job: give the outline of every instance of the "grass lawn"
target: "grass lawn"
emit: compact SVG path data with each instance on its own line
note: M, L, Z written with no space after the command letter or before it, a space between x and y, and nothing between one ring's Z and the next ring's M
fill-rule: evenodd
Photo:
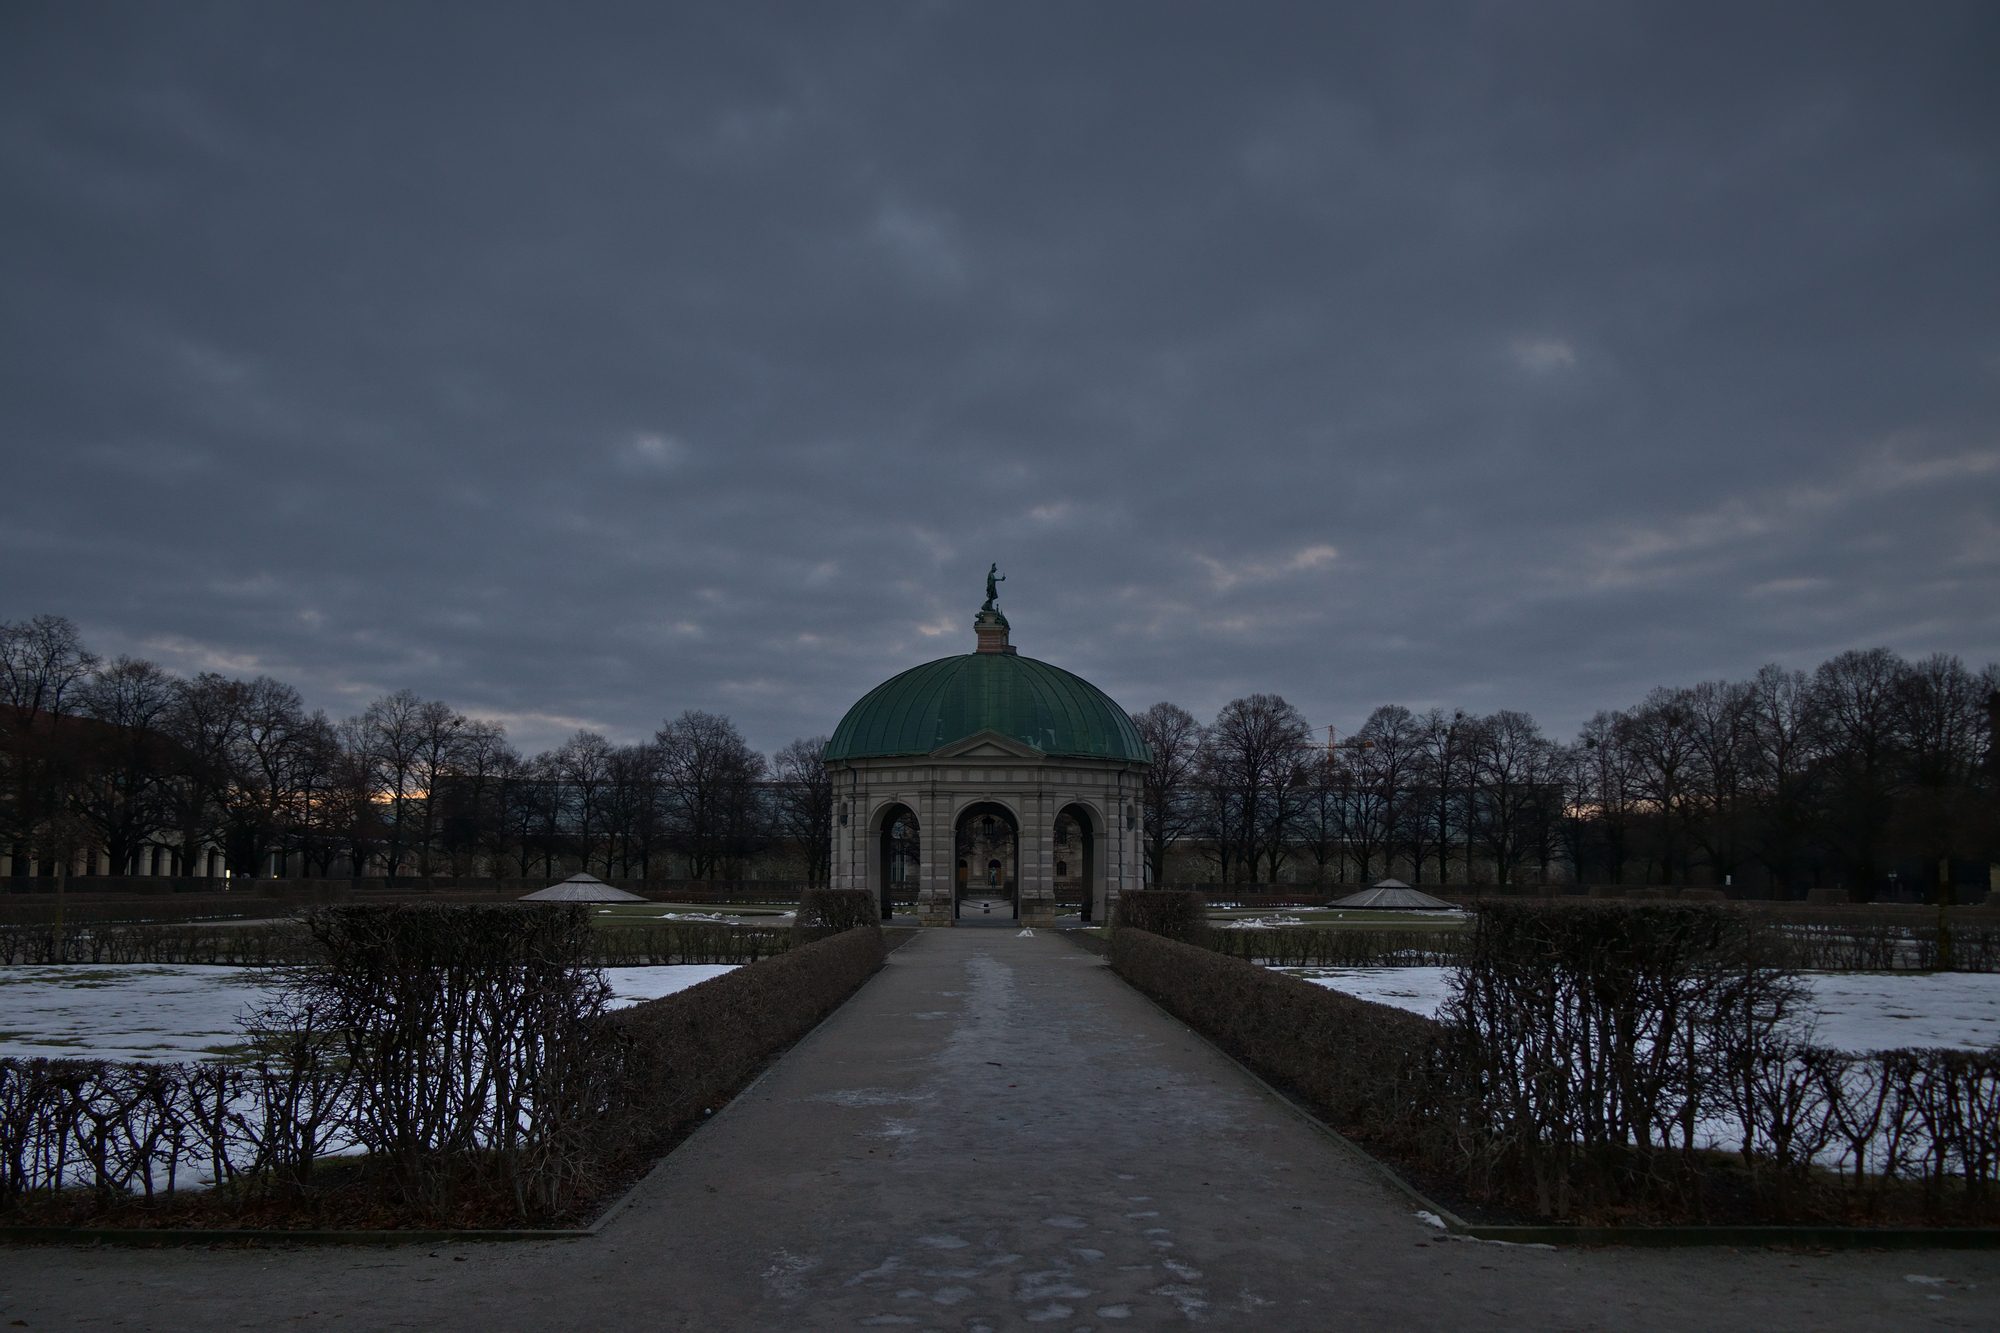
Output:
M1471 928L1471 914L1451 912L1313 908L1231 908L1211 911L1208 919L1213 922L1261 920L1286 928L1377 929L1443 931L1461 931Z
M769 924L779 924L790 919L795 909L790 906L775 904L740 905L736 904L701 904L654 902L599 904L591 906L593 924L604 927L653 924L676 920L694 920L743 919L747 922L766 917Z

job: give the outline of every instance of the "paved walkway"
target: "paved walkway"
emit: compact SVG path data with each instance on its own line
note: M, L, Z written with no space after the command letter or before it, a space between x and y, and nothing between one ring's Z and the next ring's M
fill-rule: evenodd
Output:
M963 929L922 934L823 1027L670 1158L593 1241L371 1250L0 1250L0 1327L272 1328L277 1327L640 1329L1078 1328L1717 1329L2000 1327L2000 1258L1974 1253L1802 1254L1720 1251L1554 1251L1447 1240L1415 1219L1406 1201L1080 950L1049 934Z

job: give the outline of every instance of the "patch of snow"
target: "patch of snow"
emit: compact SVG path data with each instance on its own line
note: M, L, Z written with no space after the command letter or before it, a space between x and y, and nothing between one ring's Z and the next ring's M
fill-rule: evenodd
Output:
M2000 973L1936 973L1930 974L1812 973L1803 978L1812 997L1815 1016L1810 1039L1819 1046L1861 1053L1907 1047L1942 1047L1980 1051L2000 1043ZM1449 997L1452 967L1347 968L1275 968L1349 995L1435 1018Z
M620 1008L667 996L735 970L736 965L724 964L664 965L604 968L603 972L612 989L611 1007Z
M244 1042L239 1020L268 1002L274 991L270 969L201 965L85 964L81 965L0 967L0 1057L90 1058L148 1062L184 1061L231 1054ZM677 992L731 970L734 965L676 965L603 969L613 989L612 1007L620 1008Z
M1427 1225L1441 1230L1446 1229L1446 1223L1436 1214L1427 1210L1419 1210L1413 1215L1419 1220Z
M225 1054L244 1042L238 1020L270 997L269 973L261 969L199 965L69 965L0 967L0 1057L97 1058L118 1061L181 1061Z

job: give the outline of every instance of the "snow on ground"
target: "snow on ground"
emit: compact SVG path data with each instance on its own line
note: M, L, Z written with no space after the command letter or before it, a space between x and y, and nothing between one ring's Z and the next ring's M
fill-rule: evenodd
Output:
M2000 974L1943 973L1929 974L1806 974L1818 1016L1809 1038L1819 1046L1857 1052L1913 1047L1983 1049L2000 1043ZM1435 1017L1449 994L1450 967L1341 968L1275 968L1360 998Z
M613 989L613 1008L620 1008L666 996L734 970L737 965L723 964L702 965L661 965L606 968L604 972Z
M1820 1016L1811 1038L1816 1044L1842 1050L1867 1051L1917 1046L1944 1046L1978 1050L2000 1043L2000 974L1944 973L1901 975L1845 973L1807 976Z
M177 1061L232 1054L243 1043L238 1019L262 1003L270 993L267 969L204 965L75 965L0 967L0 1057L99 1058L118 1061ZM606 968L615 1008L659 998L732 970L732 965L679 965Z

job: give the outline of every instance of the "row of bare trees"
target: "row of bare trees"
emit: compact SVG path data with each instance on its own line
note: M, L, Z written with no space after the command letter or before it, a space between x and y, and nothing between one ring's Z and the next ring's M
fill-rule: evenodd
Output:
M92 856L107 873L204 874L209 847L236 873L259 874L280 863L304 874L523 875L570 865L626 877L735 878L751 857L788 847L803 878L824 881L833 799L818 758L823 739L796 740L765 761L724 716L691 710L669 720L646 742L622 746L586 730L551 751L524 757L500 727L406 690L379 699L341 722L306 707L296 688L264 675L244 681L209 672L182 679L141 658L98 659L65 618L44 616L0 626L0 851L10 852L15 875Z
M1200 871L1224 882L1272 882L1284 877L1363 881L1392 872L1423 882L1573 878L1594 882L1760 884L1787 895L1822 885L1877 892L1902 875L1939 890L1957 863L2000 859L2000 667L1971 672L1958 658L1940 654L1914 662L1877 648L1843 653L1809 673L1768 665L1751 679L1655 689L1633 708L1597 713L1569 745L1547 737L1530 715L1507 709L1483 716L1383 705L1344 741L1319 741L1297 708L1275 694L1234 699L1206 726L1171 702L1158 704L1134 717L1155 756L1146 794L1149 868L1156 882L1189 875L1185 865L1168 866L1169 850L1199 848Z
M1146 795L1147 856L1154 883L1196 876L1230 882L1369 879L1393 872L1419 882L1564 878L1613 883L1758 882L1787 895L1826 885L1873 893L1904 877L1936 889L1955 863L2000 857L2000 777L1994 748L2000 667L1976 673L1946 654L1913 662L1879 649L1843 653L1809 673L1768 666L1751 679L1656 689L1632 708L1596 714L1569 745L1554 741L1529 715L1379 707L1340 744L1320 740L1296 707L1274 693L1234 699L1207 725L1169 702L1134 717L1154 754ZM66 619L44 616L0 628L0 850L12 850L15 873L97 848L111 873L135 873L158 848L172 874L199 874L202 848L221 847L231 869L257 874L279 857L302 873L531 874L575 865L611 876L733 878L774 848L790 849L799 877L824 882L833 804L816 739L797 740L766 760L719 714L685 711L643 743L622 746L587 730L542 755L522 756L499 727L404 690L339 723L306 708L296 689L270 678L177 677L142 659L97 660ZM1193 847L1205 865L1167 861Z
M1504 882L1529 863L1546 875L1557 855L1556 827L1562 815L1561 749L1546 738L1530 716L1507 709L1482 718L1435 709L1421 715L1396 704L1377 709L1346 742L1318 741L1298 709L1277 695L1258 694L1232 701L1206 726L1170 702L1156 705L1134 718L1156 756L1147 791L1149 868L1160 877L1170 849L1198 846L1222 882L1275 882L1292 871L1317 880L1369 879L1394 867L1418 881L1450 879L1470 865L1493 868Z

